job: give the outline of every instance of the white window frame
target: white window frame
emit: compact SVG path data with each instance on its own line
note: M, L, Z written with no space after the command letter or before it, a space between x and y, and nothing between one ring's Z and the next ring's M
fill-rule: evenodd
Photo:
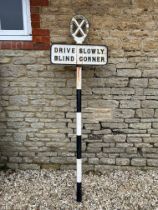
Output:
M31 22L30 5L30 0L21 0L22 2L22 8L23 18L23 22L24 30L0 30L0 40L30 40L31 42L32 38L32 31Z

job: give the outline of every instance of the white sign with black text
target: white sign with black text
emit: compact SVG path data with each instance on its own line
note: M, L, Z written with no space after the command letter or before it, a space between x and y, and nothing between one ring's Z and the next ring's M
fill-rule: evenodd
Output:
M107 47L105 46L86 45L75 45L57 44L53 44L51 48L51 61L53 64L76 65L106 65L107 63Z

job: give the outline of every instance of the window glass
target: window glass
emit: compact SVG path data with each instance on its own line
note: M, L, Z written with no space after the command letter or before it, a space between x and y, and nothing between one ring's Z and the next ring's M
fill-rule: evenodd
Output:
M24 30L23 22L22 5L22 0L0 0L0 30Z

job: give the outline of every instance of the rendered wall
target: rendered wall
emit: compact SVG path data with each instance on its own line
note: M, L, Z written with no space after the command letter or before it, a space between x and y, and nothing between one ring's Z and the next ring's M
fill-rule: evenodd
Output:
M83 14L90 22L90 31L85 44L100 44L107 45L109 49L109 64L103 67L84 67L83 72L83 147L83 163L89 169L99 169L105 166L158 166L158 3L153 0L149 1L139 0L101 0L97 1L91 0L50 0L48 7L40 8L41 24L42 29L50 29L51 43L65 43L70 44L74 43L69 33L69 24L72 17L77 14ZM75 132L76 82L75 67L69 66L54 66L50 64L50 50L11 50L0 50L0 166L25 169L30 168L68 168L75 167L76 136Z

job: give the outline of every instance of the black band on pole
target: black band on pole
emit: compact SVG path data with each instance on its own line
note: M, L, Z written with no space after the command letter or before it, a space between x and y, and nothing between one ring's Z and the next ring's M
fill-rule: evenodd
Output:
M77 112L81 112L81 89L77 89L76 93L77 97Z
M81 136L77 136L77 159L81 159L82 154L81 153L82 149L81 140Z
M82 202L82 184L81 183L77 183L77 202Z

